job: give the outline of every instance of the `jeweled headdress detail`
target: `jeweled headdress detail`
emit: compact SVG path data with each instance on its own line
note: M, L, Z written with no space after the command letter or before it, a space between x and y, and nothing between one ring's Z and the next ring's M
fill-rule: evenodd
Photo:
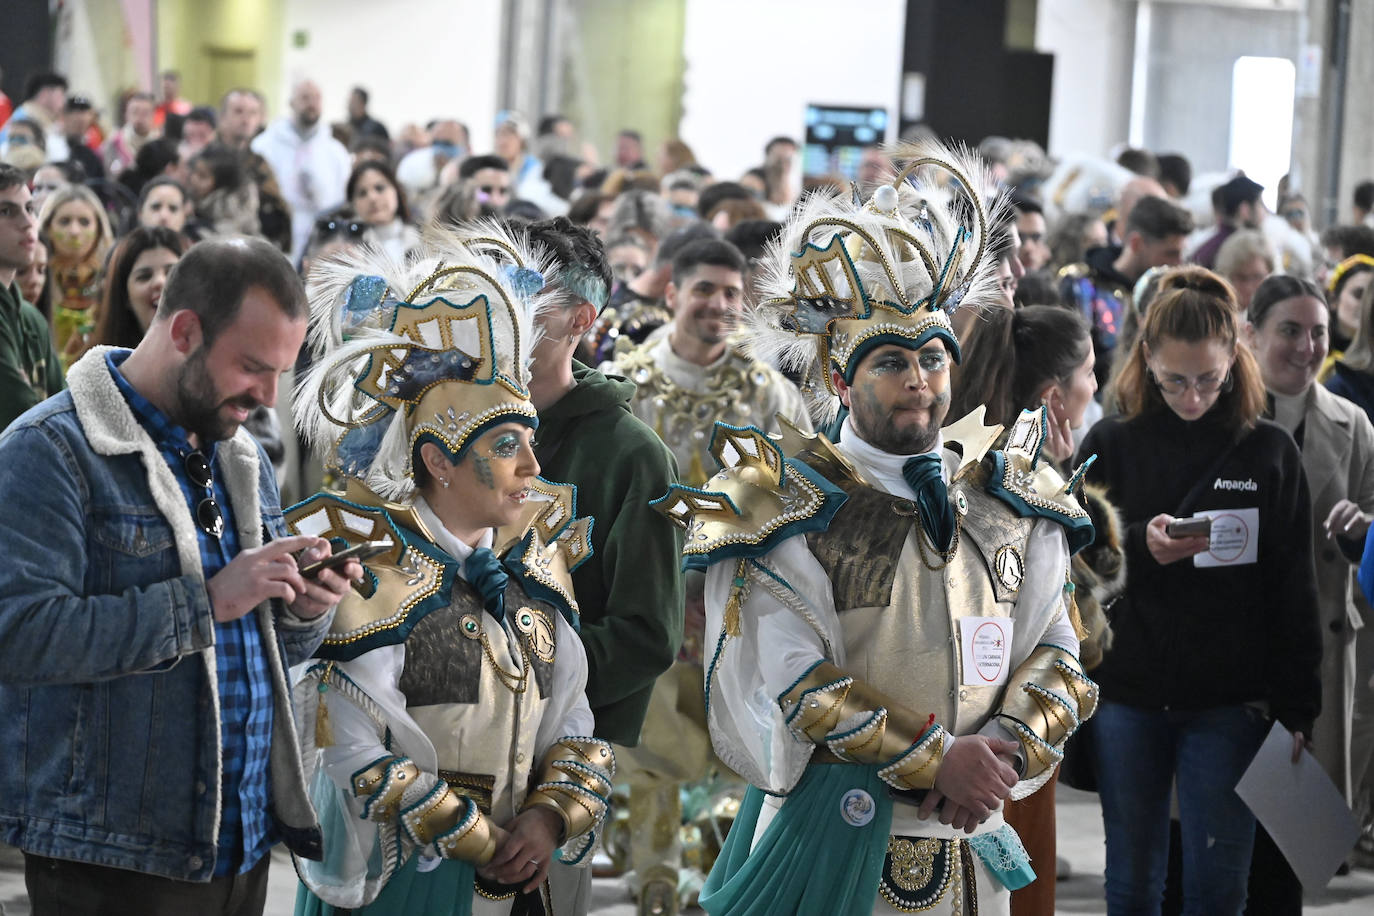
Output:
M895 155L899 175L892 184L879 186L867 203L843 194L814 194L798 207L762 263L761 302L746 318L749 347L755 356L799 373L817 419L829 420L839 407L829 373L833 366L848 381L866 352L885 342L916 348L933 338L946 340L958 361L959 345L950 317L957 308L980 308L997 300L996 259L989 250L990 228L1004 218L1005 202L980 160L970 153L931 143L901 148Z
M495 224L485 223L431 233L418 255L401 263L372 248L360 248L320 267L320 277L310 285L314 364L296 389L297 424L303 437L336 475L360 481L383 498L407 502L414 493L411 460L417 442L434 442L456 460L486 428L507 422L538 423L527 389L536 313L543 306L548 266L537 261L522 238Z

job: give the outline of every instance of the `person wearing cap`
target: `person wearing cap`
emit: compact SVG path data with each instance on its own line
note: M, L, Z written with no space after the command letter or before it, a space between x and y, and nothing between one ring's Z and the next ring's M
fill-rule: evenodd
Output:
M1262 199L1263 186L1243 175L1238 175L1219 187L1220 211L1216 232L1200 245L1190 258L1195 263L1210 269L1214 268L1218 252L1228 237L1239 229L1260 229L1264 214Z
M90 100L82 95L74 94L68 97L62 115L63 131L69 146L70 159L81 164L87 178L96 179L104 177L105 171L104 161L97 151L100 140L92 141L93 130L97 114Z
M1054 877L1053 863L1032 863L1000 810L1002 799L1026 797L1051 779L1069 735L1096 709L1096 686L1081 672L1072 588L1067 585L1071 552L1093 541L1093 526L1076 496L1082 468L1066 482L1040 455L1047 435L1044 410L1021 412L1000 450L990 450L1003 427L984 425L982 408L942 429L950 403L950 367L962 357L950 311L999 307L991 229L1006 207L982 161L930 141L904 149L897 179L861 206L846 193L811 198L788 222L764 272L763 300L746 331L752 352L774 354L801 376L818 426L829 426L841 405L849 409L836 439L717 424L711 451L722 469L701 488L676 487L655 505L687 528L686 566L705 571L709 671L704 698L714 746L722 761L752 783L701 896L711 914L1008 913L1010 890Z

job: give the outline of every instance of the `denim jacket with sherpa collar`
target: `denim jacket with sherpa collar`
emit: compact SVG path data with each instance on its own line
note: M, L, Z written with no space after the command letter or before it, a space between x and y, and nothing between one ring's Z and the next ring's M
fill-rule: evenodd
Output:
M101 347L89 352L69 371L69 389L23 414L0 437L0 724L0 839L30 853L129 869L184 880L207 880L213 875L220 815L220 732L213 617L201 570L196 528L175 477L117 388ZM305 791L286 668L309 657L329 628L332 613L307 623L293 620L275 600L255 609L273 685L274 714L270 763L271 811L289 848L307 858L321 856L320 827ZM243 550L286 534L272 467L251 435L243 430L219 445L219 460Z

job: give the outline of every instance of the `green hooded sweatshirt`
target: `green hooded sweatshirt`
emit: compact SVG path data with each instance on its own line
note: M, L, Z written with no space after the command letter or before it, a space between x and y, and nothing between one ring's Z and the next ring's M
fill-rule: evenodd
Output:
M591 539L595 553L572 574L581 616L581 636L589 662L587 696L596 720L595 736L626 746L636 746L655 679L672 664L682 639L684 598L681 564L682 531L648 504L665 494L678 477L674 458L651 429L632 414L628 405L636 390L632 383L573 362L575 387L550 407L540 411L535 450L543 478L577 485L577 513L594 517Z
M0 286L0 429L6 427L25 411L65 388L61 367L55 352L50 328L41 313L21 297L16 283L6 287Z

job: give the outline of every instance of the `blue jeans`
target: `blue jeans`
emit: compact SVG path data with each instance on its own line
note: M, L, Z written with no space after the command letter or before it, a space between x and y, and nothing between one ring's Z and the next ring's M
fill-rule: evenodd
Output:
M1177 784L1182 835L1184 916L1234 914L1243 912L1254 833L1254 817L1233 789L1263 741L1270 727L1262 711L1242 705L1187 711L1153 710L1103 701L1092 723L1092 751L1098 775L1106 840L1106 894L1109 916L1159 915L1168 859L1171 786Z

